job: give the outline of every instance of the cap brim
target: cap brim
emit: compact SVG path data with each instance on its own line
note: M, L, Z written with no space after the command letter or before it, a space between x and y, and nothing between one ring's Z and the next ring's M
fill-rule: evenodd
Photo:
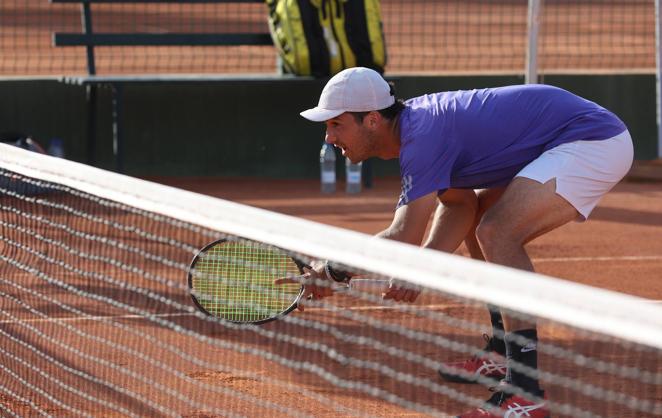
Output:
M310 109L306 110L300 113L301 116L311 121L318 122L323 122L336 117L340 115L346 111L344 110L330 110L317 107Z

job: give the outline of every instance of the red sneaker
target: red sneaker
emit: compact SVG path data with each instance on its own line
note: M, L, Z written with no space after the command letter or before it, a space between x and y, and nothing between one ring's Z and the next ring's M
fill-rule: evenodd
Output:
M469 359L463 361L444 363L438 371L439 375L445 380L458 383L476 383L479 376L487 377L492 379L499 380L504 378L507 370L505 357L497 353L493 349L493 339L485 334L482 336L487 340L487 345L480 354L475 355Z
M516 395L510 395L503 392L496 392L487 402L484 407L475 409L458 416L455 418L550 418L550 413L545 400L537 402L526 399Z

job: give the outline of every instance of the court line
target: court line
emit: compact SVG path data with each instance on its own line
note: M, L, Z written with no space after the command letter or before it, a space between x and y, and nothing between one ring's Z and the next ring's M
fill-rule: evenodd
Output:
M115 315L83 317L63 317L21 319L17 321L11 320L0 320L0 324L11 324L21 322L43 323L54 322L66 322L89 321L97 321L110 319L114 320L121 319L143 319L147 317L146 315ZM401 308L395 306L355 306L351 307L342 308L348 310L363 311L396 310ZM429 305L412 305L418 308L433 309L440 309L452 307L464 307L467 305L459 304L431 304ZM149 317L174 317L191 316L196 315L193 313L177 313L157 314L149 315ZM316 311L329 310L325 308L308 306L305 310Z
M130 315L118 315L98 316L82 317L84 316L64 317L42 318L21 319L17 321L11 320L1 320L0 324L11 324L21 322L63 322L88 321L97 321L107 319L143 319L149 317L146 315L137 315L134 314ZM170 313L166 314L158 314L148 315L151 317L169 317L188 316L195 315L192 313Z
M654 255L647 256L612 256L582 257L562 257L540 258L532 258L532 262L574 262L597 261L662 261L662 256Z

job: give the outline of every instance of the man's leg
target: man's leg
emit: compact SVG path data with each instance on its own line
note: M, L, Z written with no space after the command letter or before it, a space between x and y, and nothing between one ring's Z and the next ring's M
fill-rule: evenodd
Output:
M476 235L486 261L507 266L529 271L535 271L530 259L523 246L535 238L576 219L580 216L576 209L568 202L556 193L556 181L553 179L544 184L527 178L515 177L500 199L491 208L487 210L477 228ZM533 323L506 316L505 320L507 329L511 330L534 325Z
M533 266L524 248L526 243L539 236L576 219L580 215L575 208L563 198L556 194L556 181L553 179L544 184L525 178L517 177L511 183L499 201L485 213L477 229L477 239L487 261L524 270L533 271ZM537 332L535 323L505 314L504 317L506 349L509 364L506 382L538 396L542 394L538 383L537 374L514 369L510 366L510 362L521 364L533 370L537 370Z
M476 229L486 211L496 204L505 191L505 187L499 187L501 188L483 189L476 191L476 193L478 200L478 206L473 225L466 236L464 241L472 259L485 260L484 256L476 237Z
M477 228L477 239L486 261L532 271L533 266L523 246L537 237L577 218L586 218L604 194L623 178L632 164L633 150L630 134L626 131L614 137L601 141L580 141L564 144L547 151L523 169L511 183L496 204L486 212ZM524 412L530 418L549 418L549 410L542 399L545 395L538 385L537 372L537 333L534 320L525 321L512 315L505 315L506 343L508 354L508 374L505 382L534 396L509 395L506 391L497 391L484 407L474 409L458 417L465 418L508 416ZM514 364L528 366L523 368L515 368Z
M475 383L479 376L500 380L506 375L506 366L505 362L506 352L504 337L505 332L501 312L498 306L487 305L492 327L492 335L483 334L486 344L482 353L473 356L465 360L446 363L440 368L439 373L443 379L454 382ZM484 213L497 202L505 190L505 187L477 190L475 193L477 197L477 206L472 224L463 239L472 259L485 260L475 235L476 228ZM445 209L441 204L434 215L441 219ZM442 224L435 219L434 226ZM437 230L433 227L431 231L431 236ZM444 230L440 231L443 237Z
M486 211L493 206L501 197L505 190L505 186L500 188L484 189L477 191L478 201L478 207L474 224L468 235L465 238L465 244L470 254L471 258L484 261L485 258L476 237L476 229ZM505 358L506 352L504 337L505 332L504 323L500 307L489 304L487 306L492 327L492 335L489 340L485 351L493 351Z

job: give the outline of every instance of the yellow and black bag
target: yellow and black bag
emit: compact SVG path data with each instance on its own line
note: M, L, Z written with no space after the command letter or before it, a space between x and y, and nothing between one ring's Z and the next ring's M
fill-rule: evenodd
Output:
M381 19L381 9L379 0L266 0L269 10L269 25L272 38L281 58L283 70L288 73L324 77L332 75L346 68L361 66L371 68L383 74L387 59Z

